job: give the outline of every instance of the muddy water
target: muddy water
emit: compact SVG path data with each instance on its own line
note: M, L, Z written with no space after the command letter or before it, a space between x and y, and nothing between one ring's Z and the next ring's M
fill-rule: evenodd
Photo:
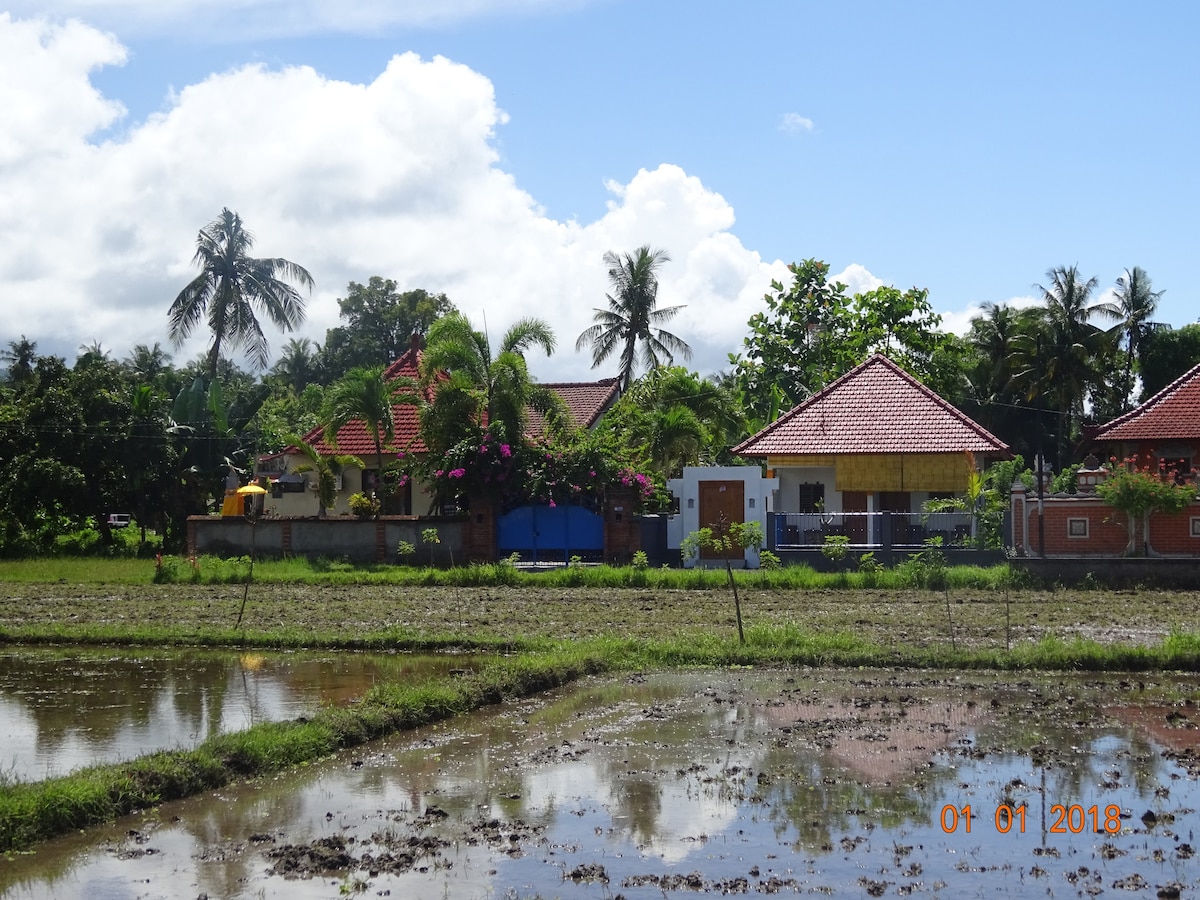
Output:
M709 894L972 897L1195 897L1200 891L1200 863L1195 854L1200 803L1199 681L1180 677L1028 679L899 673L740 670L669 673L590 681L536 700L507 705L340 755L319 765L177 804L38 848L37 853L0 862L0 890L6 898L430 897L459 898L655 898Z
M362 696L376 681L423 677L466 665L461 656L423 657L384 654L235 652L173 650L9 648L0 652L0 775L27 780L63 774L84 765L128 759L153 750L190 747L216 733L242 729L259 722L291 718L311 712L323 704L342 704Z

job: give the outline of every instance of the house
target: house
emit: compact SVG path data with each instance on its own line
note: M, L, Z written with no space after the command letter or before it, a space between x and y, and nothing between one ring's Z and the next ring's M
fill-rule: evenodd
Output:
M667 527L667 549L679 551L686 536L704 527L719 527L723 523L741 522L745 523L758 522L765 536L769 516L771 496L778 491L778 478L764 478L760 466L684 467L680 478L668 480L667 487L680 504L678 513L670 517ZM683 561L685 567L709 565L709 560L724 560L724 554L709 548L702 548L698 559L690 558ZM732 553L746 568L759 568L758 548L733 549Z
M920 513L926 500L961 496L968 488L969 476L991 460L1011 457L1008 446L880 353L874 355L732 449L736 455L765 460L768 477L778 477L779 487L772 504L775 511L769 547L819 547L829 535L844 535L853 546L921 546L926 537L940 536L947 545L968 538L974 521L968 513Z
M1078 493L1033 496L1014 483L1011 501L1015 553L1020 557L1054 559L1061 572L1064 559L1088 562L1132 556L1154 557L1156 564L1173 557L1178 562L1200 559L1200 501L1177 515L1154 511L1139 522L1130 523L1097 495L1096 486L1108 478L1108 469L1093 455L1077 473ZM1085 429L1085 436L1100 455L1122 465L1129 459L1135 467L1173 477L1177 484L1200 484L1200 368L1199 364L1131 411L1100 426ZM1150 577L1164 579L1160 570Z
M385 443L383 460L377 458L374 440L361 420L352 421L338 430L335 447L325 439L323 428L317 427L302 438L324 456L338 454L356 456L366 464L366 469L348 468L339 475L337 501L328 514L339 515L349 513L348 499L353 493L376 493L382 500L384 514L409 515L425 513L421 500L423 485L410 479L385 490L380 483L380 472L400 454L418 456L429 451L421 438L418 408L406 402L393 405L395 439ZM315 474L294 472L308 460L294 446L259 459L257 473L271 478L272 492L263 507L268 514L279 516L310 516L316 514L318 507L315 497ZM592 428L619 396L618 379L612 378L593 382L552 383L544 385L557 393L563 400L571 423L580 428ZM388 366L382 377L389 382L401 378L418 381L422 353L419 336L415 334L408 350ZM540 416L532 415L529 436L536 438L545 434L545 424Z
M1154 469L1161 467L1176 474L1177 480L1196 479L1200 460L1200 365L1197 365L1133 410L1097 428L1085 430L1085 436L1105 450L1104 456L1124 460L1132 457L1139 466Z

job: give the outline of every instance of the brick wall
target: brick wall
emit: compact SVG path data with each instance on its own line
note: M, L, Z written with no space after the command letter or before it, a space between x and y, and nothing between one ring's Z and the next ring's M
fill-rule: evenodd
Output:
M491 500L480 497L473 497L470 501L470 506L464 538L465 550L469 562L494 562L496 551L496 510Z
M1083 557L1109 558L1125 556L1128 543L1127 517L1093 496L1053 495L1044 498L1043 522L1046 557ZM1200 501L1177 515L1153 514L1150 518L1149 538L1150 554L1180 557L1200 557ZM1038 502L1035 494L1014 490L1012 497L1015 548L1020 556L1039 556ZM1143 530L1140 521L1135 528L1135 546L1139 555L1142 551Z

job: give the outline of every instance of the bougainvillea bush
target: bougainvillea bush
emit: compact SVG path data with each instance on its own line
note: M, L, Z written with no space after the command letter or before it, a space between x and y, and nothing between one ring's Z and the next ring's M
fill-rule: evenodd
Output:
M586 437L515 442L506 441L495 428L473 428L470 434L439 457L410 462L410 471L428 485L438 508L450 505L467 508L472 497L488 498L506 509L529 503L550 505L575 504L597 509L602 506L606 492L616 487L633 490L639 510L656 510L663 506L665 490L649 476L614 458L611 452Z

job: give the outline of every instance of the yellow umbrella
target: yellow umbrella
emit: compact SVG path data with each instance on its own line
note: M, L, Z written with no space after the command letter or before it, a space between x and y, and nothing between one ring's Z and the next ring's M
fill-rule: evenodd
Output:
M236 494L249 495L266 494L268 491L256 483L251 483L237 489Z

